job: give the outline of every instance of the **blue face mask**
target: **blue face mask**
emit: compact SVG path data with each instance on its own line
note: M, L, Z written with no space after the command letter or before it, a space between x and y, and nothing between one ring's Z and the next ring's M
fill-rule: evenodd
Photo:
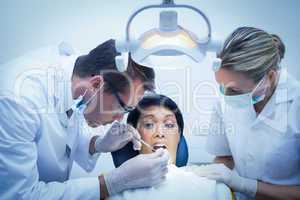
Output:
M87 90L85 90L84 94L79 96L79 97L73 100L73 105L72 103L71 109L74 111L78 111L82 113L83 113L86 108L91 101L92 100L94 99L98 92L102 89L102 84L93 95L86 101L84 101L84 97L86 94Z
M74 111L79 110L84 111L87 106L86 103L85 104L83 98L86 92L85 91L84 95L81 95L77 98L73 100L73 105L72 103L71 109Z
M220 92L223 96L225 103L230 106L235 108L239 108L248 107L249 105L253 105L258 103L264 100L266 96L266 88L261 91L260 94L256 94L256 92L261 86L265 80L265 78L263 78L251 92L237 95L226 95L225 93L225 89L224 85L220 85Z

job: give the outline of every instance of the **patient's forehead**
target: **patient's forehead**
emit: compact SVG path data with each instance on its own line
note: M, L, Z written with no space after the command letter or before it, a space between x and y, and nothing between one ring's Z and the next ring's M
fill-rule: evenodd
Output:
M176 119L174 113L170 110L169 109L162 106L150 106L142 111L140 119L155 119L159 120L172 119Z

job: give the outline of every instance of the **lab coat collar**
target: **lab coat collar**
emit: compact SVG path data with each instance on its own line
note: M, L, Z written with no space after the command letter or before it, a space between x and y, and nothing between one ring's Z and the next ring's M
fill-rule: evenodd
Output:
M288 123L287 120L287 112L288 102L293 100L293 99L295 95L292 91L294 79L288 74L286 69L282 69L280 73L280 76L279 81L274 93L262 111L258 116L253 125L255 126L256 125L260 122L262 122L266 125L279 132L279 133L283 133L286 132Z
M288 74L287 70L288 69L284 68L280 71L280 76L278 84L274 94L275 94L276 100L276 104L285 103L292 100L294 97L294 93L290 90L292 89L291 87L293 84L294 80L292 76Z
M61 68L63 72L63 78L62 76L63 82L63 87L59 90L59 94L55 95L58 100L58 107L60 111L59 115L60 121L64 127L67 127L68 123L68 118L66 114L66 111L70 109L72 105L73 101L73 98L71 88L71 80L73 71L75 64L75 62L78 56L74 55L70 56L61 56L59 60L59 65Z

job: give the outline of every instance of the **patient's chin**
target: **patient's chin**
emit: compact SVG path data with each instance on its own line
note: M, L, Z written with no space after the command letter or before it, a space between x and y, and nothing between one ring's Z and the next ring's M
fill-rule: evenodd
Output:
M169 158L168 164L173 164L175 165L176 164L175 160L176 162L176 154L172 153L166 148L158 148L155 150L162 149L167 149L170 155L170 160ZM147 147L145 146L142 146L142 149L138 152L141 154L150 154L154 152L152 151Z

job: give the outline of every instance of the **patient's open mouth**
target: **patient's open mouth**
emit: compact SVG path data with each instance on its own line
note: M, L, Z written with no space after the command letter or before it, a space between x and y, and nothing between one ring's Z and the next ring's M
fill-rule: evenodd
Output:
M155 144L154 143L153 148L156 150L160 148L167 149L167 146L164 144Z

